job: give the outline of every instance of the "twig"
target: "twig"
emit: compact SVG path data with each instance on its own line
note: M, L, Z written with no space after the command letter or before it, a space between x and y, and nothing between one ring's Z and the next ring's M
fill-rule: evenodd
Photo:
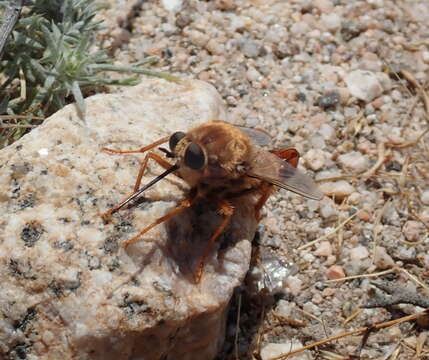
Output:
M389 307L393 305L404 304L410 304L421 307L425 308L429 308L429 299L423 297L415 291L402 287L397 284L393 284L382 282L373 282L372 284L386 293L387 295L380 292L376 292L372 299L366 305L362 305L363 308L368 308Z
M389 269L381 272L369 274L355 275L341 278L337 279L326 280L327 283L334 282L344 281L348 280L352 280L362 278L367 278L383 276L384 275L395 272L397 270L395 269Z
M385 151L385 143L382 141L381 141L378 146L378 158L376 163L366 172L362 174L362 177L370 177L375 174L384 162L386 158Z
M414 314L410 315L397 319L381 323L378 323L371 326L345 332L317 342L307 345L289 352L270 359L271 360L280 360L285 359L290 356L313 348L324 344L347 336L365 333L399 324L405 322L415 320L423 316L429 316L429 309L425 309L427 310Z
M346 224L356 216L362 210L360 210L358 211L345 220L338 226L332 231L327 234L324 235L315 240L308 243L298 248L298 250L302 250L312 246L315 244L328 238L340 230Z
M10 0L9 4L7 7L6 12L4 17L4 21L0 28L0 61L2 56L4 47L10 34L18 19L23 5L23 0Z

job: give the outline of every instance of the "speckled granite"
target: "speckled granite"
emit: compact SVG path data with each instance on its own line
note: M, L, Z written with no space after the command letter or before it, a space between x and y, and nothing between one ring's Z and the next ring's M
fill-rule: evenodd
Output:
M187 185L172 175L147 191L144 199L132 208L117 212L109 224L104 224L99 214L131 192L142 155L110 155L99 151L101 147L134 148L150 143L177 130L186 130L199 123L214 119L226 119L223 101L212 87L198 80L177 84L155 79L145 79L143 83L120 94L94 96L86 100L87 112L85 123L78 119L73 105L67 106L19 141L0 152L0 349L0 359L164 359L212 359L223 341L226 309L234 288L241 282L247 270L250 256L250 241L256 228L250 198L239 203L232 223L211 255L200 283L196 285L192 280L192 270L204 244L219 220L216 210L209 204L197 204L193 209L146 234L143 240L125 249L120 244L175 205L186 193ZM162 170L156 165L151 164L145 183Z

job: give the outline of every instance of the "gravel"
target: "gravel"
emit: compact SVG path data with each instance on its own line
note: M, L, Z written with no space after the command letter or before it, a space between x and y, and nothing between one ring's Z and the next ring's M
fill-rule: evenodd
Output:
M345 324L346 319L369 299L370 278L331 283L325 281L348 275L358 275L396 268L403 269L381 277L386 281L396 281L403 285L415 284L413 278L427 285L429 274L429 212L427 135L417 144L410 144L428 127L425 112L419 93L407 79L408 73L422 85L427 84L429 68L429 2L425 0L372 1L325 0L261 1L227 0L171 2L174 6L161 2L143 2L140 13L133 20L133 33L115 53L115 63L122 64L142 59L146 55L153 54L161 57L157 69L180 76L201 79L215 86L229 108L230 120L236 124L263 128L273 136L272 148L294 146L302 155L300 166L318 180L329 177L345 177L320 183L320 187L331 200L326 198L317 206L294 194L281 190L271 197L264 211L265 236L276 241L255 242L255 258L262 247L297 265L299 271L289 282L293 290L264 302L248 288L242 292L238 350L240 359L252 359L252 351L265 354L275 350L273 344L290 345L292 341L307 344L340 332L391 319L393 315L383 309L365 309ZM417 338L425 332L416 328L394 327L370 336L361 353L369 358L381 358L397 347L398 339ZM99 15L107 21L107 29L101 34L107 46L116 40L111 36L118 27L116 19L125 17L133 2L111 2L111 7ZM312 311L316 305L320 321L297 310L290 314L290 318L307 323L305 327L295 327L274 317L274 310L281 297L291 306ZM224 351L218 359L235 358L234 341L238 308L236 301L232 306ZM343 356L354 354L359 350L362 337L348 337L331 345L330 351ZM413 347L400 345L399 359L412 359L417 355ZM323 243L298 250L303 245L322 236L331 244L331 255ZM341 226L343 222L359 210L354 218ZM427 296L427 292L417 285L418 292ZM274 228L270 228L271 218L276 219ZM422 351L429 350L427 340Z

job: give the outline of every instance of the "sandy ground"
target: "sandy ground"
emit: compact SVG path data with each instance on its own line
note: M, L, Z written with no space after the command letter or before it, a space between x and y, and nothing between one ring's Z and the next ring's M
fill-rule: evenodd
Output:
M290 350L350 330L414 314L428 307L429 279L429 138L424 132L428 129L429 5L428 0L376 0L360 1L338 0L252 0L219 0L207 1L166 0L162 1L115 1L99 16L105 20L106 29L99 35L111 49L118 65L140 60L149 55L156 55L161 59L154 68L174 75L202 79L214 85L229 106L232 121L238 124L266 129L273 137L272 148L295 146L302 155L300 166L318 181L327 196L319 203L282 190L269 200L255 240L255 261L245 285L237 291L230 314L227 339L221 359L271 359ZM358 354L367 359L423 359L429 357L428 331L411 320L376 332L345 337L298 355L300 359L349 359ZM345 276L354 278L334 281Z

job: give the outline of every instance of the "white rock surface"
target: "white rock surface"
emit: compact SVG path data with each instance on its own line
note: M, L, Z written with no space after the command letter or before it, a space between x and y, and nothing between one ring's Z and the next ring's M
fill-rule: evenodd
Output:
M203 203L146 234L143 240L126 248L121 247L121 243L171 208L186 195L186 186L172 174L149 190L140 204L114 214L111 223L105 225L99 215L132 191L142 154L110 155L100 151L103 146L126 149L140 147L178 130L185 130L204 121L227 118L221 98L210 85L197 81L188 81L178 84L156 79L145 79L142 84L121 94L97 95L86 100L87 112L85 123L78 119L74 105L67 106L17 142L0 152L0 229L0 358L53 359L180 359L212 359L223 342L226 310L234 288L240 284L248 268L252 239L256 225L250 204L254 199L245 199L236 204L236 214L228 230L210 255L200 283L195 284L192 279L194 267L208 238L220 219L215 208ZM143 183L160 173L160 168L152 163Z
M345 78L345 82L352 96L353 96L368 103L383 93L383 88L379 81L377 77L374 73L370 71L360 70L355 70L348 74Z

